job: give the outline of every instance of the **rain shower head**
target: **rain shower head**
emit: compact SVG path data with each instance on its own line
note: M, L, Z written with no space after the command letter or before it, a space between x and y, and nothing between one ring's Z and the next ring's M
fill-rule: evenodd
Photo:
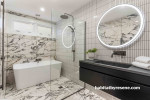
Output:
M68 19L68 16L64 14L64 15L59 16L63 19Z
M65 13L59 17L63 18L61 19L68 19L68 16L72 17L73 21L74 19L75 18L71 15L67 13Z

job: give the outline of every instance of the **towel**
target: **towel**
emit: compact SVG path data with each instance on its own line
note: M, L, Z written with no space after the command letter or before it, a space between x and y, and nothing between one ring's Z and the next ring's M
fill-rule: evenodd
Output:
M136 62L132 62L132 66L133 65L137 67L146 69L150 69L150 64L149 64L138 62L134 61Z
M149 63L150 65L150 57L140 56L135 59L136 62Z

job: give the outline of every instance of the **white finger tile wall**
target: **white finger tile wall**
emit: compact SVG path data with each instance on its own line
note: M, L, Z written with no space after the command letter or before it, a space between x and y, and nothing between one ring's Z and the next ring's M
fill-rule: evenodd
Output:
M99 59L108 60L125 62L126 63L130 63L138 56L150 56L150 51L149 53L150 45L150 39L149 30L150 30L149 26L150 22L149 23L150 13L150 0L90 0L92 1L85 5L84 5L79 9L74 12L73 13L76 19L79 19L87 22L86 35L86 50L93 48L97 48L98 50L96 54L96 57ZM143 13L145 17L145 27L142 35L140 39L138 39L135 43L128 47L120 49L118 50L124 50L127 52L127 56L123 58L118 57L119 56L113 56L115 57L111 58L111 53L112 55L113 50L107 48L102 45L99 41L96 34L96 28L99 20L104 13L112 7L113 7L120 4L130 4L135 6L139 8ZM98 17L93 17L96 16ZM119 60L117 59L119 58Z
M75 29L76 40L75 43L75 61L73 61L73 57L72 48L65 48L65 47L62 42L62 33L64 29L67 25L71 25L72 24L72 20L70 19L66 20L62 20L58 22L56 26L57 26L56 33L56 56L57 60L61 61L62 63L62 72L61 74L66 77L81 85L82 86L83 86L83 82L79 81L79 60L83 60L84 58L85 44L84 37L85 39L84 22L76 20L74 21ZM65 32L66 36L64 34L64 41L65 45L66 45L70 46L72 43L73 42L69 40L72 40L72 34L71 29L68 33L67 35Z

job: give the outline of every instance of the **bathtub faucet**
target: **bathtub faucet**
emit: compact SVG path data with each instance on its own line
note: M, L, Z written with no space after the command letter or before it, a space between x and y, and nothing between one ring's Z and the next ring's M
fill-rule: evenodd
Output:
M23 61L23 63L29 63L29 59L25 59L27 60Z
M39 63L42 59L40 57L39 59L35 59L35 62Z

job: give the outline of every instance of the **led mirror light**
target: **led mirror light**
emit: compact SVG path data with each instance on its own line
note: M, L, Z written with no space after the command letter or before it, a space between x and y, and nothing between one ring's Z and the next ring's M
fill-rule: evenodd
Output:
M109 48L115 49L122 48L126 47L130 45L138 39L141 35L144 28L144 17L141 11L136 7L132 5L124 4L120 5L118 5L110 9L105 13L104 14L100 19L97 26L97 36L100 42L105 46ZM124 35L122 31L120 33L120 37L118 36L119 38L115 38L112 36L115 35L115 32L113 34L109 35L112 31L108 30L108 26L107 28L103 28L109 25L108 22L109 19L109 22L113 20L113 21L115 20L116 22L112 22L115 24L111 26L112 30L116 24L114 23L119 22L117 18L119 18L120 14L126 12L128 13L128 10L131 14L132 10L134 13L134 9L136 13L137 13L138 17L139 20L132 21L136 23L132 25L134 25L139 23L139 25L138 30L134 31L132 35L133 35L133 37L129 37L129 40L126 40L126 42L120 42L122 38L122 34ZM131 18L135 15L133 14L129 15L131 16L126 16L125 18L131 17ZM122 28L123 23L121 19L120 24ZM109 39L112 39L114 44L111 44L112 41ZM119 42L121 43L116 43L116 39ZM107 20L107 25L105 24L106 22ZM109 34L106 34L106 30L107 32ZM124 34L126 35L124 37L129 35ZM120 11L121 13L118 12ZM104 27L102 26L105 25ZM131 11L129 11L130 9ZM108 17L108 21L107 19ZM116 37L117 37L117 36L116 34ZM112 16L113 15L115 16ZM110 29L110 26L109 27ZM127 28L126 29L127 31ZM119 32L119 29L118 30ZM102 33L104 34L101 34ZM116 33L117 34L117 32Z
M74 45L75 41L75 36L76 38L75 34L76 36L75 32L75 28L71 25L69 25L65 27L62 33L62 43L65 48L70 48ZM72 30L69 34L71 33L72 35L74 32L74 37L71 37L71 42L72 42L69 46L65 44L64 40L65 42L64 35L68 28Z

